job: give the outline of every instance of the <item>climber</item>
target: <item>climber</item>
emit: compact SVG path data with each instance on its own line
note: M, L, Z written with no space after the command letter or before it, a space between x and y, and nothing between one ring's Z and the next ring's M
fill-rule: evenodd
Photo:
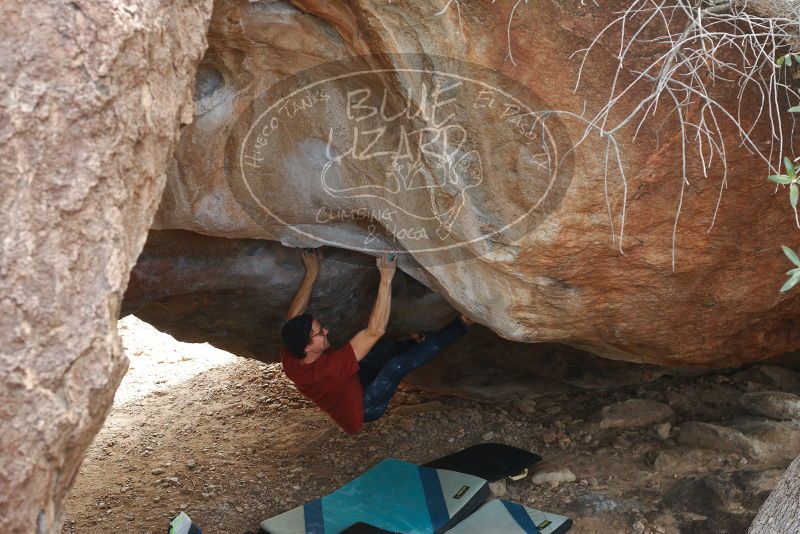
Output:
M284 371L301 393L325 412L347 433L354 434L360 431L364 423L376 420L383 415L401 380L410 372L428 362L466 332L472 321L462 314L440 330L426 336L418 335L409 340L397 341L382 339L388 322L391 302L391 284L396 268L396 258L383 255L376 260L380 274L380 283L376 300L367 326L341 347L332 350L328 339L329 329L305 311L315 282L319 273L322 254L318 251L303 251L302 258L306 271L302 284L292 302L281 332L282 341L281 358Z

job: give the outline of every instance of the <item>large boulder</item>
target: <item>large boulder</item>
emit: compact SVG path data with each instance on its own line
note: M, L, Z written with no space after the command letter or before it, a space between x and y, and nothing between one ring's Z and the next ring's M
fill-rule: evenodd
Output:
M132 273L122 306L122 315L133 314L180 340L190 342L208 342L227 351L268 362L277 361L280 347L279 329L304 273L299 251L268 240L214 238L185 231L152 231ZM640 385L663 376L699 372L695 369L668 367L607 360L562 344L551 343L531 344L504 340L485 327L476 326L440 358L415 373L412 381L425 388L446 393L509 401L530 395L533 387L540 394L562 392L568 386L599 390L630 384ZM339 345L366 326L378 285L378 273L372 256L324 246L322 268L308 308L329 329L333 346ZM386 336L403 338L414 332L436 329L451 321L456 312L441 295L429 289L404 272L398 272L393 281L392 310Z
M604 4L450 2L443 13L439 3L300 0L294 2L219 0L209 31L209 49L201 66L195 94L199 116L185 129L169 169L169 181L154 228L179 229L220 237L276 240L293 247L328 245L375 254L396 244L404 252L400 268L506 339L528 342L550 341L566 343L610 358L667 365L733 366L798 348L800 331L794 327L800 300L777 291L788 264L779 247L797 240L787 202L766 179L766 167L741 145L736 128L729 121L718 124L727 148L727 182L717 212L723 169L718 157L706 174L695 151L690 149L685 190L681 184L681 132L666 99L634 139L635 124L616 133L626 188L613 162L606 180L607 140L587 130L586 120L605 104L617 69L614 32L603 37L587 61L578 91L574 92L579 61L570 54L586 46L628 3L620 0ZM454 70L466 74L454 110L454 131L470 139L451 153L407 149L400 125L431 132L436 116L393 123L381 115L387 129L379 131L376 101L354 101L346 92L389 93L389 111L407 96L422 108L431 102L413 91L434 86ZM478 84L515 94L541 118L542 136L522 139L508 129L508 106L492 119ZM430 243L461 244L433 254L395 223L410 221L413 214ZM735 110L739 88L734 84L717 84L713 97ZM363 139L361 158L345 157L358 128L388 137ZM526 212L545 176L558 176L541 207ZM531 215L509 235L491 232L517 212ZM740 107L742 117L758 116L759 96L746 91ZM617 104L620 113L632 110L644 95L641 88L627 92ZM756 143L770 141L765 120L751 131ZM400 72L446 72L413 83ZM383 73L353 83L351 74L359 69ZM391 159L363 156L368 149L394 153ZM537 170L543 156L564 166ZM386 192L401 177L404 197ZM644 62L655 51L645 45L638 53ZM414 153L404 167L397 154ZM624 197L624 240L619 244ZM432 187L410 188L417 178ZM543 108L556 111L542 119Z
M127 364L115 329L130 269L143 246L166 179L164 172L181 124L192 120L192 83L206 44L205 31L211 12L210 0L49 1L37 2L10 0L1 3L0 64L0 226L3 235L0 256L0 493L0 533L60 533L64 499L75 478L84 453L102 423Z

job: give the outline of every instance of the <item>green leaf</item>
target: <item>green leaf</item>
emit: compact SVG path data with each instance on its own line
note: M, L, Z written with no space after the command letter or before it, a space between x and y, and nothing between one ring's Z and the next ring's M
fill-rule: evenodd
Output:
M788 247L782 244L782 249L784 253L792 263L793 263L800 268L800 259L794 251Z
M794 54L793 57L795 61L795 62L800 63L800 54Z
M784 162L787 173L788 174L790 178L795 178L796 174L795 169L790 158L788 156L784 158Z
M768 177L768 179L776 183L786 185L792 183L792 179L785 175L772 175Z
M791 55L787 54L785 57L785 63L787 66L791 66L792 64Z
M792 208L796 210L798 202L798 186L795 182L790 185L790 201Z
M787 276L791 276L797 273L800 273L800 267L796 268L794 268L790 270L785 273Z
M786 56L781 56L783 57L778 58L776 62L777 67L778 66L782 66L786 60Z
M789 278L780 289L780 292L784 292L794 287L800 280L800 273L798 273Z

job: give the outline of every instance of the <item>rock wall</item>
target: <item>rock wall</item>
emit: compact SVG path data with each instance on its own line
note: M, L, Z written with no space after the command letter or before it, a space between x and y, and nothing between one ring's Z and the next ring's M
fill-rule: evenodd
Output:
M303 81L307 69L358 54L380 55L350 61L352 67L399 69L413 64L410 59L385 54L412 53L431 69L450 65L443 57L461 59L479 67L492 84L503 78L564 117L555 141L584 139L570 151L571 178L539 220L511 242L500 239L470 241L463 256L434 261L414 249L415 241L395 234L395 243L410 253L401 257L401 268L506 339L528 342L548 341L566 343L610 358L667 365L731 366L785 352L800 346L800 329L795 328L800 299L777 292L788 264L779 248L798 240L784 194L766 180L767 168L740 145L737 131L730 122L719 125L727 146L727 182L713 228L709 230L720 193L723 167L717 162L706 176L694 151L687 164L688 186L682 191L680 168L681 143L678 124L666 103L634 139L633 127L619 131L620 159L628 184L612 171L606 180L604 157L607 141L595 135L583 136L587 124L578 115L590 116L604 104L616 71L616 41L606 35L587 62L579 90L574 92L578 62L570 54L588 45L626 3L618 0L599 7L590 2L450 2L442 13L439 3L400 1L218 1L196 90L199 115L184 131L169 170L169 181L154 228L181 229L218 237L272 239L294 247L334 243L343 248L362 250L369 225L350 220L321 221L316 217L331 199L312 178L327 157L322 152L327 130L341 123L341 110L331 103L315 116L297 116L283 124L274 149L262 167L258 206L242 200L243 148L273 85L293 74ZM500 156L485 164L484 192L471 196L451 233L466 243L477 228L491 227L506 208L516 206L526 198L526 184L536 175L523 157L506 152L521 142L504 136L495 122L467 118L463 123L484 157ZM387 165L361 162L361 174L343 177L349 188L380 186ZM378 199L335 198L335 210L380 210ZM737 84L720 82L714 86L716 99L733 105L739 96ZM619 102L619 113L630 112L644 94L634 89ZM756 118L758 95L744 94L742 116ZM414 192L406 199L414 209L424 209L428 197ZM769 141L764 122L753 125L756 142ZM378 225L382 244L392 240L392 227L384 222ZM407 88L399 75L385 83L399 94ZM611 236L621 233L623 198L626 202L622 251ZM431 205L458 198L455 192L431 198ZM331 85L334 101L348 87ZM638 51L643 62L655 52L648 48ZM671 270L673 229L675 233L675 271ZM679 200L682 210L675 228Z
M115 330L129 271L142 248L165 182L164 172L181 124L192 120L192 81L206 45L205 32L211 10L210 1L120 1L28 2L11 0L0 4L3 29L0 35L0 156L0 224L3 234L0 268L0 531L6 533L60 533L62 505L86 450L103 421L127 364Z
M207 342L233 353L267 362L277 361L280 349L279 329L305 272L298 250L284 247L275 241L215 238L184 231L161 231L153 230L131 276L122 309L123 316L131 313L180 340L190 342ZM340 249L325 247L320 277L313 292L308 310L330 330L331 343L335 346L348 340L367 324L377 291L379 278L374 259L368 256ZM387 336L403 336L416 331L443 326L456 314L444 299L402 272L398 272L393 282L392 312Z

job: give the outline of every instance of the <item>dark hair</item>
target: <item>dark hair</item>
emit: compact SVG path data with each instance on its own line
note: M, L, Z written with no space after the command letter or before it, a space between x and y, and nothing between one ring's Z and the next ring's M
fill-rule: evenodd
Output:
M298 358L305 358L305 348L310 341L310 336L313 319L310 314L304 313L291 319L284 324L281 330L281 337L284 345L291 354Z

